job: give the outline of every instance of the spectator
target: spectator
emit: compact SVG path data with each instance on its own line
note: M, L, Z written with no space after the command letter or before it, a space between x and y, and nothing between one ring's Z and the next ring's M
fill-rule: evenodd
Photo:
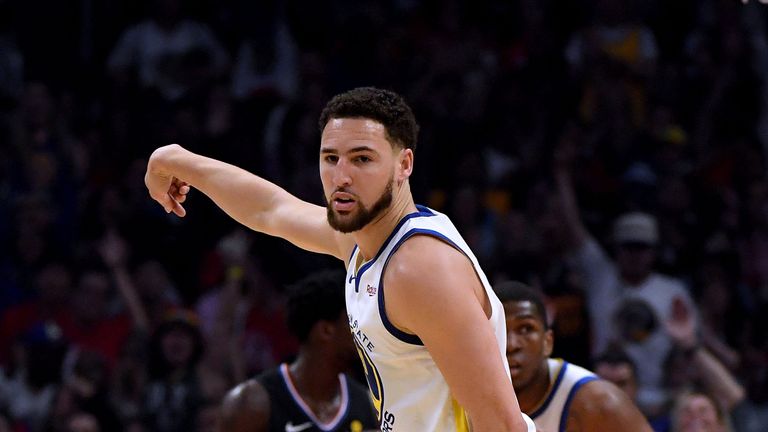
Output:
M71 274L66 263L60 260L52 260L39 268L33 277L34 298L6 310L0 318L0 365L8 366L12 359L12 347L21 340L33 334L42 335L52 340L62 338L60 323L66 311L67 294L72 290Z
M104 356L111 368L116 361L121 348L133 330L134 324L130 315L122 313L112 315L108 309L113 287L108 270L97 264L88 266L81 271L72 296L68 312L59 321L64 335L74 346L83 349L92 350Z
M624 391L629 396L631 400L635 401L637 397L638 387L635 364L624 352L617 348L610 348L598 356L593 360L595 373L601 378L611 382Z
M25 343L17 348L18 361L16 370L11 378L0 383L0 400L5 402L8 412L20 427L35 430L41 429L45 423L51 410L59 389L59 385L61 381L61 368L66 347L61 340L47 340L44 335L29 335Z
M216 252L223 266L224 279L222 284L200 298L196 309L201 321L201 328L207 344L211 349L206 355L206 361L213 361L216 370L224 372L233 380L231 384L242 381L248 376L274 366L296 351L297 343L284 324L284 306L261 267L249 253L252 238L243 230L237 229L218 241Z
M612 239L616 252L616 260L612 260L585 228L580 217L570 173L568 150L561 147L555 169L555 175L564 215L572 239L571 248L573 261L584 275L587 302L592 324L592 353L601 353L612 343L618 343L637 364L639 390L637 402L647 415L658 413L666 402L663 386L663 364L673 345L671 337L666 333L663 324L671 314L673 302L680 300L694 310L693 302L684 286L679 280L654 272L655 248L660 240L655 218L645 213L627 213L618 218L613 225Z
M203 342L198 325L197 317L191 312L180 309L168 313L164 321L155 332L150 342L149 361L149 380L146 390L143 412L147 429L156 432L169 432L193 430L199 409L203 400L197 368L204 351Z
M75 408L85 414L92 416L98 428L105 431L116 431L120 429L121 425L116 413L112 406L109 396L109 384L107 364L103 357L97 353L74 349L69 352L64 368L72 368L64 371L64 385L73 397Z
M673 418L671 432L733 432L725 412L720 406L715 398L708 393L699 391L689 391L681 394L676 398L673 413Z
M298 94L298 68L299 54L289 26L278 2L261 2L261 8L253 17L256 23L248 22L248 36L240 45L233 70L232 93L238 99L275 97L279 100L293 100Z
M718 417L727 417L740 405L745 401L746 393L744 388L719 360L704 346L698 338L700 332L692 312L681 299L677 299L673 302L671 315L665 324L666 330L673 340L675 347L670 353L670 358L667 362L668 367L666 371L668 384L671 391L681 393L690 388L702 388L708 393L720 412Z
M153 0L154 12L153 16L128 29L123 33L108 60L108 67L118 83L127 83L130 72L136 71L140 88L157 90L164 99L171 101L177 100L193 89L222 74L226 69L228 61L226 52L206 25L186 18L182 15L182 0Z

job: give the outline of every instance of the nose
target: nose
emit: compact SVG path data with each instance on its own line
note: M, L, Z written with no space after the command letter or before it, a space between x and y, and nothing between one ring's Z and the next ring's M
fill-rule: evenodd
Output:
M347 164L345 160L340 159L333 169L333 181L334 185L338 188L348 186L351 184L351 178Z

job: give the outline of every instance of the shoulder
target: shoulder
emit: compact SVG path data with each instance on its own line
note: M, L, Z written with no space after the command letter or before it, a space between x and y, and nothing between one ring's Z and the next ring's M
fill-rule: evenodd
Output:
M452 287L465 287L472 286L477 280L472 262L463 251L443 239L427 234L416 234L402 242L392 254L389 259L383 277L388 293L401 292L411 300L420 294L431 296L437 291L445 294Z
M266 430L271 409L269 395L265 388L256 379L251 379L238 385L229 391L223 400L221 409L222 423L227 431Z
M627 395L619 388L607 381L598 379L587 383L578 389L572 403L568 416L568 423L577 422L579 430L621 430L625 432L636 431L650 431L647 421Z
M614 267L613 261L609 257L602 245L592 236L588 234L584 241L579 245L572 249L569 255L572 261L573 260L579 265L588 267L592 269L599 266L600 268L611 269Z
M432 235L417 234L404 241L392 255L387 266L386 277L407 282L414 282L423 281L425 277L432 278L440 276L440 270L454 272L463 266L470 269L470 262L463 252L445 241Z
M447 318L453 316L460 316L467 304L476 298L475 291L480 283L470 260L459 250L440 239L427 235L417 235L407 239L390 258L383 276L383 281L386 310L391 322L402 330L418 334L427 327L437 326ZM446 311L457 311L453 315Z
M630 402L627 396L617 387L608 381L597 379L585 384L578 389L572 403L572 412L581 411L587 412L602 411L612 411Z

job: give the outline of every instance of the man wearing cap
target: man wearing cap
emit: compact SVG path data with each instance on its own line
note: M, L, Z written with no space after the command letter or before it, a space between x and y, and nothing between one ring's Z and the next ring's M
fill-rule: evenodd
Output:
M646 413L653 415L665 403L665 393L663 389L664 363L674 343L664 326L672 314L672 305L676 299L681 299L691 312L695 308L685 286L677 279L654 272L655 250L660 239L656 219L649 214L638 212L625 213L615 220L612 232L612 245L616 248L614 261L585 228L580 218L569 169L563 163L555 168L555 175L568 231L571 237L570 250L574 265L583 273L586 298L591 319L593 356L599 355L612 345L620 346L637 365L639 389L637 402Z

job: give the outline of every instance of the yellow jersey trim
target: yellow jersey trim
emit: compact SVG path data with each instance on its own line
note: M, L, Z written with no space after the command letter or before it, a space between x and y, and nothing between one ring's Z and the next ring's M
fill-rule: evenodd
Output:
M470 427L469 420L467 416L466 412L456 400L452 398L452 405L454 414L455 428L456 432L470 432Z

